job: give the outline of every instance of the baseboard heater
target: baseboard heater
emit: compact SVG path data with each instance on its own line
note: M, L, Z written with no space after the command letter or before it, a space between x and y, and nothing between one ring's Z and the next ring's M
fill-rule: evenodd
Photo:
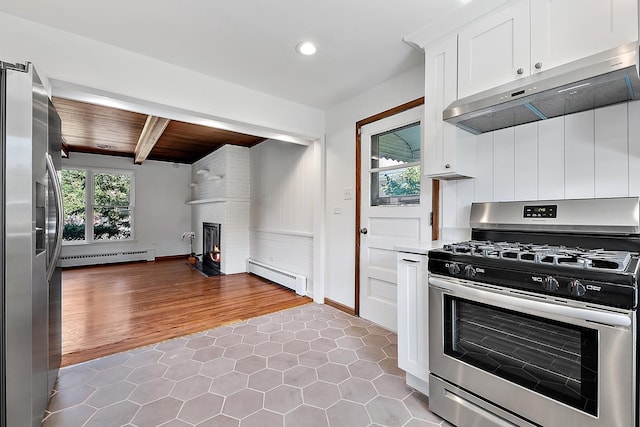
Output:
M247 271L284 286L293 290L300 295L306 296L307 290L307 280L306 276L293 273L249 259L247 262Z
M151 261L155 260L155 250L151 249L146 250L126 251L97 254L85 254L60 256L60 267L69 267L115 263L139 261Z

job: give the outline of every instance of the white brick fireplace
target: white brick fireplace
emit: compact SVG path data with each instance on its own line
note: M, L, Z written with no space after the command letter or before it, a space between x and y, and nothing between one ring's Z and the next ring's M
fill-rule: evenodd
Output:
M246 262L249 257L250 241L249 229L250 223L250 153L248 148L229 145L225 145L192 165L191 199L187 202L191 207L191 219L192 229L196 234L194 249L198 254L202 252L203 222L221 223L221 272L227 274L246 272Z

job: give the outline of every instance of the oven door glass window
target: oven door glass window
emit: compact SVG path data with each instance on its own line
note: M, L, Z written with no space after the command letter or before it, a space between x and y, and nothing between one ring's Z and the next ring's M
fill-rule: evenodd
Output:
M445 312L444 335L445 353L450 356L524 387L592 415L597 415L597 341L597 331L449 296L445 296Z

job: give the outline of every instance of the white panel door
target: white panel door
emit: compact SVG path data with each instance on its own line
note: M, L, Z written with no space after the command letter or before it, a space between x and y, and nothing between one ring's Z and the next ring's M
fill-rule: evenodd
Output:
M395 130L406 129L416 124L421 127L423 108L418 107L361 127L361 162L360 273L360 283L359 312L360 316L393 331L397 331L397 262L394 246L402 244L412 244L431 240L431 227L428 220L431 209L431 180L427 178L419 170L420 194L412 199L406 197L405 202L420 201L414 204L394 205L393 203L404 198L392 194L402 194L395 180L403 174L393 170L394 166L383 166L389 163L394 163L402 157L400 143L397 150L390 148L388 135L393 134ZM394 135L393 140L398 142Z

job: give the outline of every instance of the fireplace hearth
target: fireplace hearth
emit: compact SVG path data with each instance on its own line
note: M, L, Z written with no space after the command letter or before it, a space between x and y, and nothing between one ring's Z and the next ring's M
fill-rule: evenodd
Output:
M221 274L220 268L221 264L221 224L215 223L203 222L203 245L201 269L203 273L207 274L208 276L219 275Z

